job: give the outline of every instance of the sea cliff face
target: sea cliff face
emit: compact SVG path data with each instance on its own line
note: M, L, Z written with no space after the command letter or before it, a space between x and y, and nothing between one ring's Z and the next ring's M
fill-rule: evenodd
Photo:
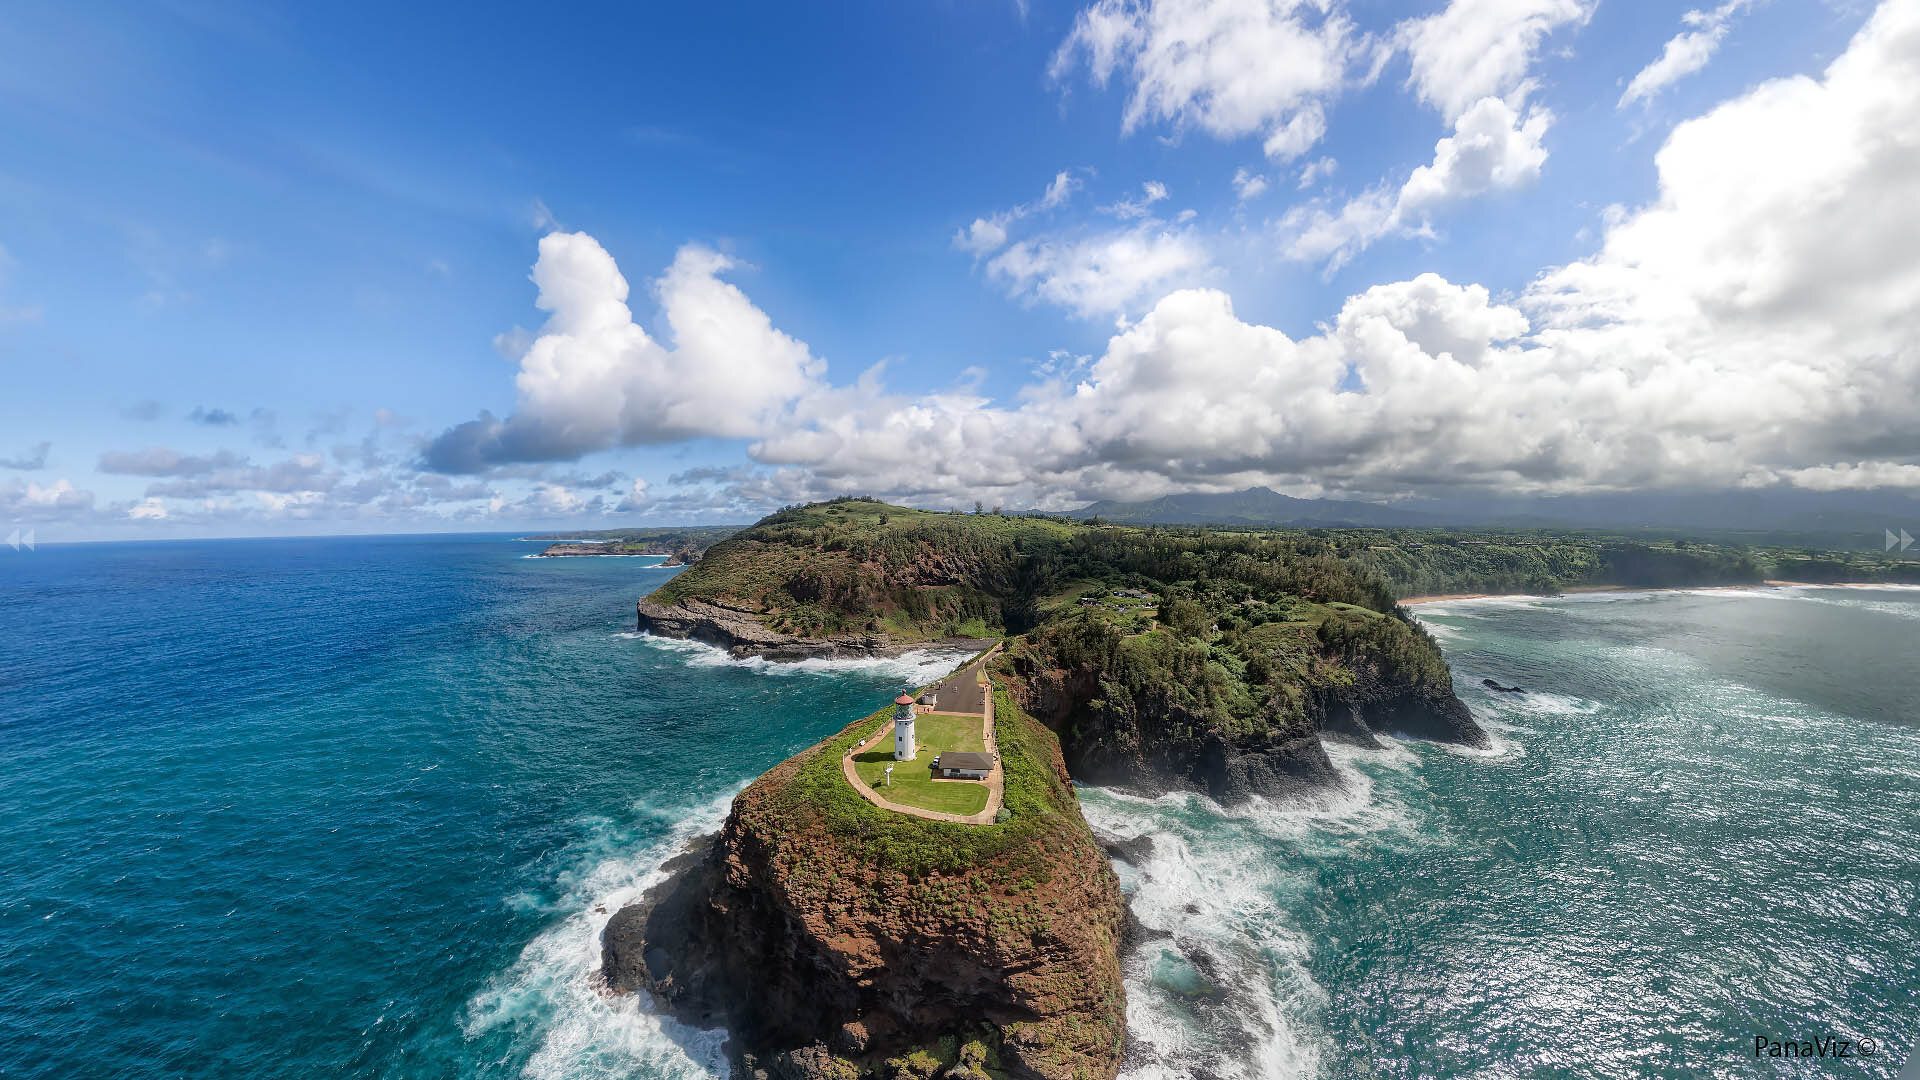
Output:
M729 1029L737 1075L850 1079L857 1077L983 1080L990 1074L1063 1080L1111 1078L1119 1068L1125 1003L1118 960L1124 910L1115 875L1079 813L1055 739L1008 702L999 724L1011 819L1002 825L967 826L909 818L865 803L839 776L839 753L883 718L879 713L769 772L738 796L723 830L678 860L668 881L613 917L602 940L605 976L615 991L644 990L686 1023Z
M781 662L818 658L858 658L896 655L912 649L936 646L976 652L991 642L985 639L959 638L901 641L880 633L843 633L812 637L795 636L772 629L764 623L765 612L738 601L688 598L668 604L642 598L636 604L636 630L656 636L698 641L721 648L736 658L758 657Z
M1215 663L1204 649L1169 646L1141 655L1125 642L1068 640L1042 633L1018 643L1010 652L1011 690L1027 709L1060 734L1066 761L1076 779L1154 794L1172 790L1197 790L1228 806L1253 796L1286 797L1337 786L1343 782L1324 746L1329 741L1380 749L1379 736L1404 736L1482 748L1491 742L1452 689L1443 668L1387 663L1380 654L1360 647L1340 653L1318 647L1297 656L1292 674L1259 687L1235 709L1221 703L1222 694L1207 692ZM1431 643L1410 634L1403 637L1404 647L1418 654L1433 648ZM1170 668L1148 666L1172 656Z

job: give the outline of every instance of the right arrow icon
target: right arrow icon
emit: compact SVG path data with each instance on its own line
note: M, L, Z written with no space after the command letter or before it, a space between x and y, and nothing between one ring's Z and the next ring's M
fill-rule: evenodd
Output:
M1903 528L1896 537L1895 533L1891 530L1885 530L1885 543L1884 550L1891 551L1897 546L1903 553L1915 542L1913 537Z

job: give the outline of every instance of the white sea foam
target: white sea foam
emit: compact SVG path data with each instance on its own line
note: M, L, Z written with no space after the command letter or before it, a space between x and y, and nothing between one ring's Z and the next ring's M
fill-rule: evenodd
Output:
M617 837L586 848L578 870L561 878L558 898L547 906L559 913L557 921L530 941L512 964L469 1001L464 1029L470 1038L505 1025L521 1032L535 1044L524 1075L542 1078L624 1077L638 1074L671 1078L726 1077L725 1030L691 1028L655 1011L646 994L614 995L605 989L600 975L602 931L613 914L665 878L663 864L681 851L691 838L719 827L739 787L678 819L665 839L634 855L607 854L619 846ZM539 901L525 893L506 898L508 905L524 908Z
M722 649L703 642L663 637L635 631L628 631L615 635L624 639L637 640L653 647L680 655L690 667L735 667L775 676L814 675L836 675L855 672L891 677L913 684L931 681L947 674L973 654L970 650L935 648L913 649L891 657L815 658L796 661L774 661L761 657L735 658Z
M1134 913L1145 926L1169 935L1145 942L1127 961L1129 1052L1122 1074L1134 1080L1186 1077L1201 1072L1249 1080L1312 1075L1321 1052L1317 1018L1326 999L1306 970L1307 944L1303 935L1283 924L1278 894L1291 890L1278 881L1287 873L1280 862L1248 856L1248 842L1259 843L1204 800L1189 796L1155 800L1127 799L1102 790L1083 802L1089 819L1098 829L1123 837L1149 836L1153 847L1136 866L1119 866Z
M526 559L554 559L577 558L625 558L652 559L663 564L666 556L640 554L598 554L587 556L549 556L539 553L520 556Z
M1874 600L1866 590L1838 589L1823 589L1818 592L1807 590L1801 593L1800 598L1812 603L1914 619L1920 617L1920 604L1880 600Z

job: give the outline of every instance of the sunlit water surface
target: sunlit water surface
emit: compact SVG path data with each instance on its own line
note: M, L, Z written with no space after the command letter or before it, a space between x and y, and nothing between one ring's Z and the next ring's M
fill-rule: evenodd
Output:
M635 559L534 559L510 538L467 536L66 546L0 559L0 1077L701 1076L719 1067L721 1033L685 1030L593 988L600 926L687 838L717 826L733 793L754 775L952 662L934 654L873 663L738 664L707 648L632 635L632 601L675 572ZM1920 875L1920 730L1913 719L1920 594L1902 590L1806 589L1457 602L1420 609L1449 652L1462 694L1499 737L1492 754L1401 742L1384 751L1335 750L1349 787L1312 804L1224 810L1189 796L1148 801L1083 788L1087 816L1107 833L1152 837L1151 854L1118 869L1142 922L1165 933L1129 957L1130 1077L1892 1075L1920 1026L1915 904ZM1780 1067L1751 1059L1754 1036L1811 1037L1876 1038L1876 1061ZM1480 690L1483 675L1527 687L1517 698Z

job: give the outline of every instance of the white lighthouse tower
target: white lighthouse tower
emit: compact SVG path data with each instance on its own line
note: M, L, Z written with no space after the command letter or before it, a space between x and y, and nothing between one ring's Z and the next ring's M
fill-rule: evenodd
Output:
M895 736L894 758L900 761L911 761L916 755L915 735L915 709L913 697L904 693L895 700L894 728Z

